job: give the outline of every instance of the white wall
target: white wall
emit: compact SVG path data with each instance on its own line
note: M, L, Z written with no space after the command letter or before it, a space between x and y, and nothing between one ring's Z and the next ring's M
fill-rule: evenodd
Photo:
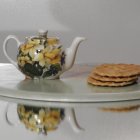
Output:
M76 36L84 36L88 39L80 46L76 59L76 62L113 62L140 63L139 59L140 45L140 27L140 15L139 17L140 9L140 0L68 0L17 0L0 0L0 18L1 16L0 25L0 45L1 43L0 52L0 62L8 62L3 55L2 50L2 44L5 37L9 34L14 34L18 36L22 42L25 36L31 35L35 35L38 29L45 29L49 30L49 35L59 36L61 39L65 47L68 47L71 43L72 39ZM10 50L15 47L12 42L10 46ZM16 54L15 50L11 51L11 56Z

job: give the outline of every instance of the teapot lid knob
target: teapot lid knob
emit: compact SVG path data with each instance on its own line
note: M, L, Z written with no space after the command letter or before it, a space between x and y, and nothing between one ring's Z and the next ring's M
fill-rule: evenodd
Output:
M48 31L44 30L39 30L39 36L47 37L47 35Z

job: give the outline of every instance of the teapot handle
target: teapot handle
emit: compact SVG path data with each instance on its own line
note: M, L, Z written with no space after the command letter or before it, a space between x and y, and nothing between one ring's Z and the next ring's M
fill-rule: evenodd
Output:
M9 35L9 37L8 35L4 41L3 46L3 50L4 54L11 63L17 68L18 68L17 63L16 61L15 61L9 56L7 51L8 43L10 39L14 39L17 43L17 47L19 47L20 43L21 44L17 37L13 35Z

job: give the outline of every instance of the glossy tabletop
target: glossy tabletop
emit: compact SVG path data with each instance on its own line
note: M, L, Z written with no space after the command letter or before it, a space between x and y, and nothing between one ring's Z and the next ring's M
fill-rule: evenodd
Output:
M122 87L100 87L91 85L87 83L87 79L88 75L91 71L95 65L93 64L78 64L74 65L72 69L64 73L60 78L61 79L53 80L40 79L32 80L25 80L25 76L12 65L10 64L5 64L1 63L0 66L0 98L5 100L12 101L20 103L33 104L42 104L40 105L52 103L65 104L91 104L112 103L128 101L132 101L137 100L137 102L140 98L140 86L139 82L136 84L128 86Z

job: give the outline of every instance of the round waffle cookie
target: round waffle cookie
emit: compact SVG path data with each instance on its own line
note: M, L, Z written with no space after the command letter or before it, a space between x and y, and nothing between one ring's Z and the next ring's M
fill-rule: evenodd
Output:
M103 64L101 65L100 65L94 68L92 72L93 73L94 73L101 76L117 77L128 77L135 76L140 74L140 65L130 64Z
M123 107L101 107L100 110L110 112L126 112L135 111L139 109L140 107L139 103L138 105L135 105Z
M130 81L118 82L104 81L105 82L97 80L93 78L92 78L89 76L87 80L88 83L93 85L100 86L104 86L115 87L119 87L133 84L134 83L138 80L137 79Z
M90 73L90 77L95 79L96 80L103 81L104 82L108 82L106 81L111 82L129 82L127 81L137 80L138 78L138 76L134 75L135 76L125 77L115 77L103 76L97 75L99 74L92 73L91 75Z

